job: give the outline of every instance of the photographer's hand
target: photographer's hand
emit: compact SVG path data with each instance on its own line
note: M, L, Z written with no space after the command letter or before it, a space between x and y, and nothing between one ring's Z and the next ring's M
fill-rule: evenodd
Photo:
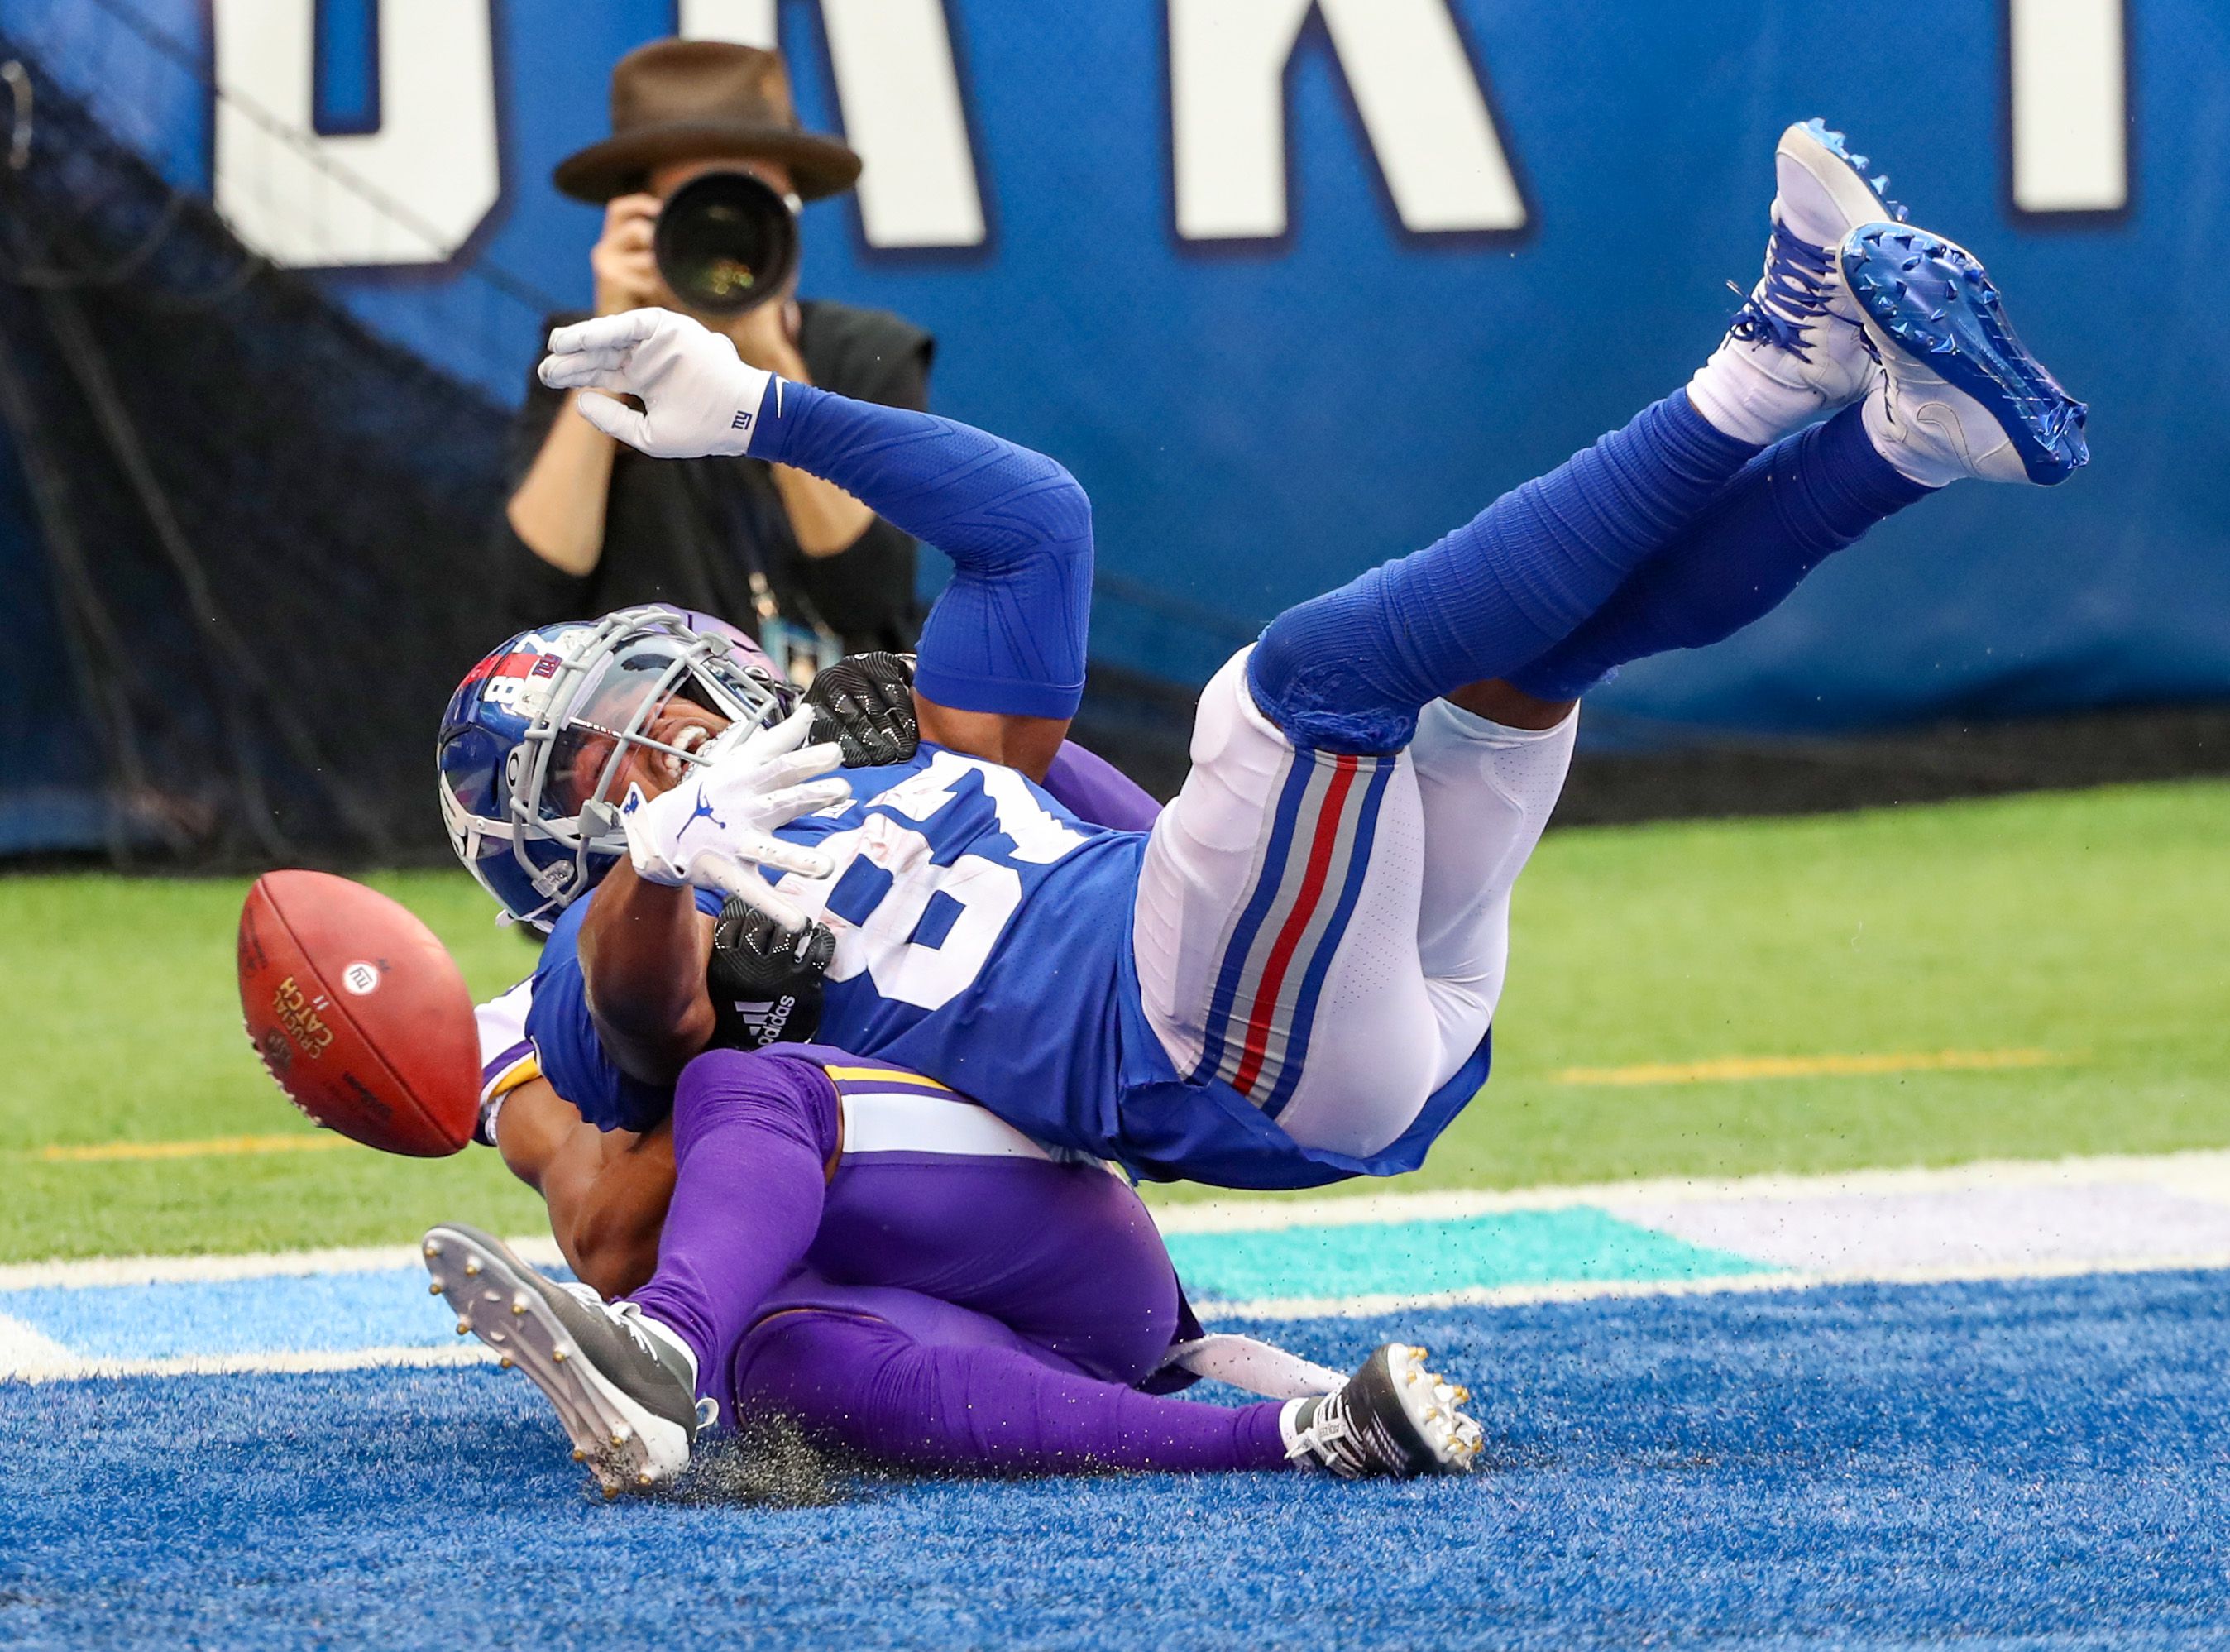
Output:
M604 316L670 301L657 270L653 248L654 225L661 204L657 197L644 192L617 197L607 204L603 233L590 255L595 283L596 314Z
M797 346L798 314L795 300L784 298L761 304L717 326L731 338L740 358L747 364L800 384L813 383Z

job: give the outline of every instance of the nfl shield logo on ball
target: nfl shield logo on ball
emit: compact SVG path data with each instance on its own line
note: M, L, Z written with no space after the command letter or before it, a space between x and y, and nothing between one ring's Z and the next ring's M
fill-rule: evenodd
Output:
M342 977L342 983L347 991L358 996L368 995L376 990L380 981L380 971L371 963L360 961L348 965Z

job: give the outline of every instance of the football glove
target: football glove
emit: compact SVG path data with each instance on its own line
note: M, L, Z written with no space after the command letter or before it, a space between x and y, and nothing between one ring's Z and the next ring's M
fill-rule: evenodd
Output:
M839 742L844 766L869 766L906 762L914 756L919 740L912 693L913 656L878 651L850 655L819 671L804 699L815 711L810 738L816 743Z
M638 785L631 785L620 813L634 869L645 881L671 887L689 885L735 896L766 913L788 933L805 928L806 913L769 885L760 868L825 878L834 868L828 854L772 836L773 830L804 816L848 800L851 790L841 779L813 779L837 767L841 752L834 744L806 745L814 713L802 703L783 722L739 738L722 736L709 759L664 794L647 798Z
M732 342L685 315L652 307L555 328L538 371L543 384L555 389L603 391L575 397L576 410L599 430L655 458L745 455L771 375L741 361ZM628 393L641 399L646 411L636 412L614 398Z
M822 1010L824 974L835 953L835 934L824 926L813 922L794 933L784 933L767 914L738 898L729 899L716 921L707 971L707 985L716 1015L714 1046L751 1051L777 1042L809 1042L817 1030Z

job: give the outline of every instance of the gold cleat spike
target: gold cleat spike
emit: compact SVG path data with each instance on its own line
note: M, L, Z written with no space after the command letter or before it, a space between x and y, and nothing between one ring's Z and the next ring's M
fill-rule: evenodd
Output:
M585 1449L576 1446L572 1451L572 1460L577 1462L583 1462L588 1460L589 1455Z
M429 1258L437 1257L443 1253L440 1242L430 1239L424 1242L422 1248L422 1254Z
M564 1363L568 1357L568 1352L563 1348L556 1348L551 1351L553 1362L560 1364Z
M648 1488L654 1485L654 1475L648 1469L638 1471L637 1484L640 1487Z
M455 1325L455 1332L457 1335L462 1336L469 1333L472 1327L469 1320L460 1317Z
M529 1301L525 1295L522 1294L514 1297L511 1304L511 1310L514 1316L523 1316L529 1311Z
M607 1483L601 1486L603 1498L607 1501L615 1500L619 1494L620 1488L616 1485Z
M610 1436L612 1445L616 1447L623 1447L630 1436L626 1429L616 1429Z
M428 1289L429 1294L437 1296L442 1294L443 1287L440 1281L436 1281L429 1283Z
M1421 1361L1428 1358L1430 1351L1426 1346L1411 1345L1408 1350L1413 1359Z
M468 1258L465 1263L463 1271L467 1277L475 1277L481 1272L481 1265L478 1258Z
M1467 1386L1458 1384L1453 1388L1453 1396L1454 1403L1460 1404L1468 1403L1472 1397Z
M499 1369L509 1370L514 1367L515 1362L511 1356L506 1354L500 1357L499 1362Z

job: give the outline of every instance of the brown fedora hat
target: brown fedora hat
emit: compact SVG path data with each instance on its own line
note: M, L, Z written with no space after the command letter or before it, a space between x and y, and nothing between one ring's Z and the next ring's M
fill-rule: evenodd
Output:
M810 201L852 188L862 169L860 157L841 141L803 131L797 120L784 63L776 53L729 42L664 39L641 46L620 59L612 70L610 90L612 136L561 161L552 177L561 192L585 202L602 203L638 188L649 168L670 160L725 157L764 158L786 165L797 195Z

